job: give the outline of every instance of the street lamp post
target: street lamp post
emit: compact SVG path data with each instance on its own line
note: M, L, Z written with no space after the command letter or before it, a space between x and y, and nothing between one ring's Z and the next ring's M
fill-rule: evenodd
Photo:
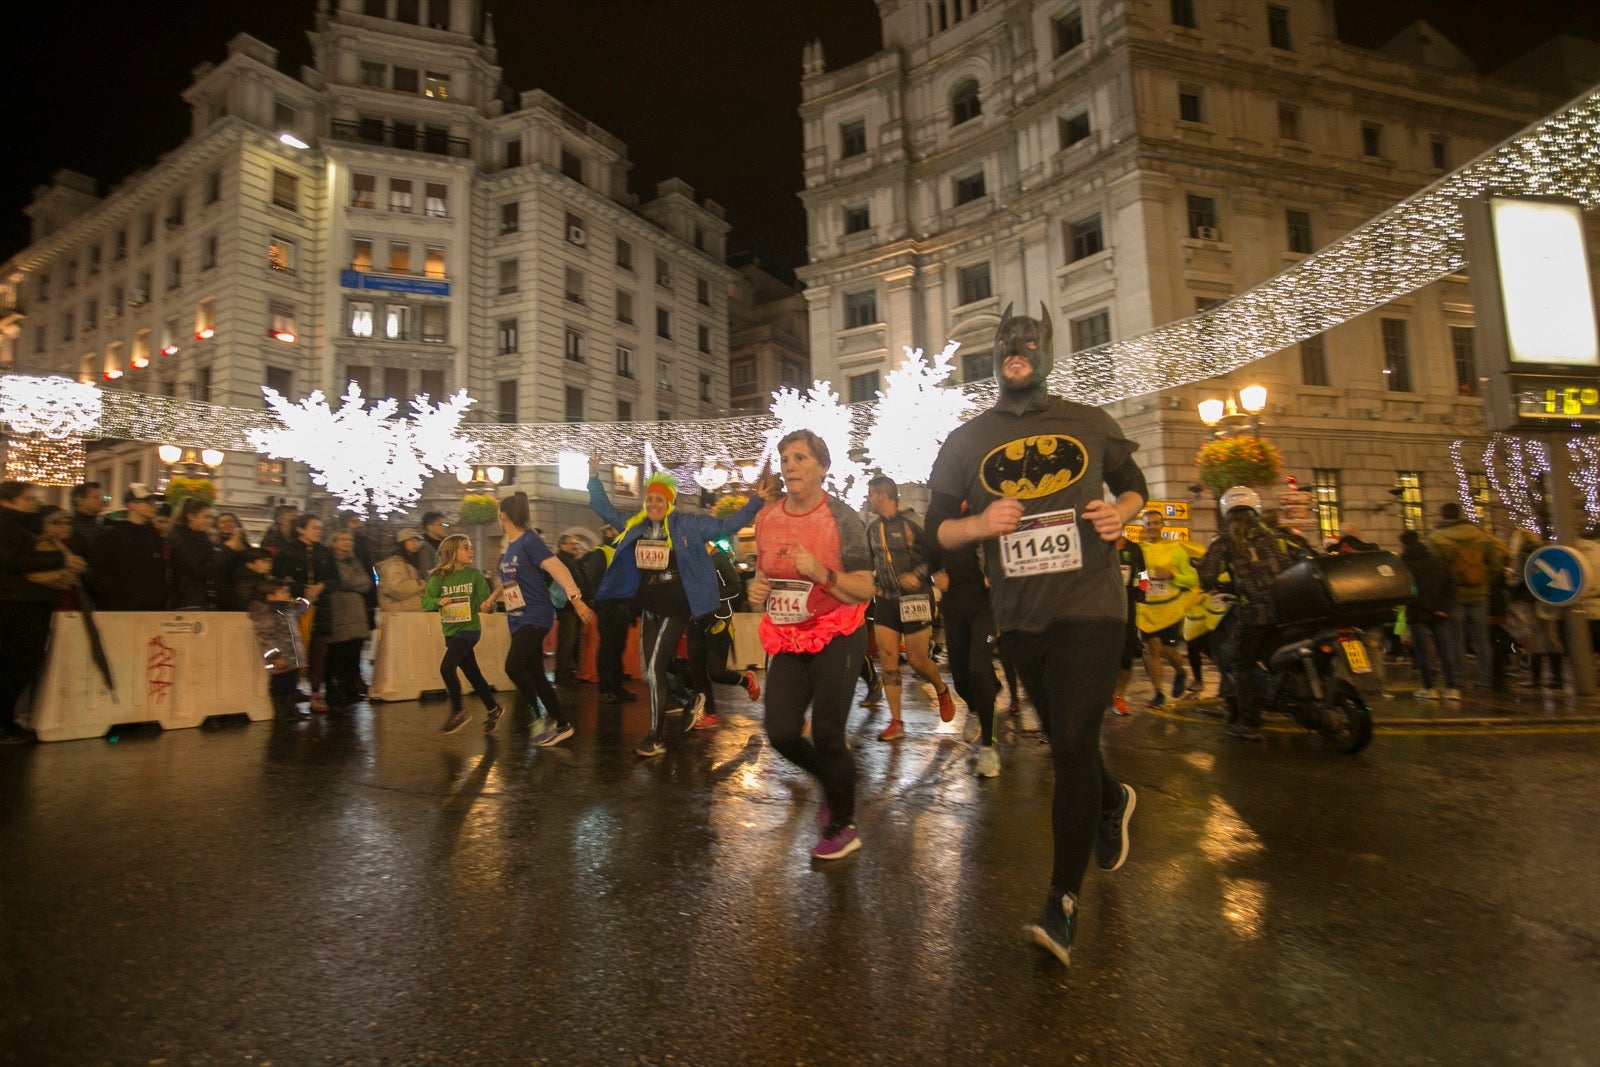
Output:
M225 452L214 448L195 448L162 443L157 449L157 456L167 468L167 485L177 473L187 477L209 481L225 460Z
M505 475L504 469L496 465L475 465L469 467L465 466L457 470L456 476L465 493L480 493L487 489L492 493L493 489L503 483ZM472 525L474 532L474 550L480 569L484 567L483 558L482 532L484 523L475 521Z
M1260 437L1260 414L1266 408L1267 392L1265 387L1252 384L1239 389L1236 394L1230 391L1226 399L1212 397L1201 401L1197 406L1201 419L1216 437L1234 436L1243 433L1253 437Z

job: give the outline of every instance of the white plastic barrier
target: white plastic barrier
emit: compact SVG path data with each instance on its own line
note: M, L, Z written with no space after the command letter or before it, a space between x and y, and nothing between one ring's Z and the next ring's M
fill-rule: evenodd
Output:
M415 700L423 691L443 691L444 687L439 671L445 645L438 613L420 612L382 612L378 618L379 629L373 633L372 666L369 697L385 701ZM480 616L482 635L475 648L475 658L487 682L497 691L507 691L514 688L503 667L510 643L507 615L496 612ZM469 688L463 678L463 690Z
M765 668L767 657L759 638L759 625L762 617L760 613L738 612L733 615L733 638L731 656L733 669L740 670L751 668Z
M261 664L250 620L245 613L104 612L94 617L111 669L116 695L107 688L92 658L83 618L76 612L55 613L50 649L30 710L30 724L43 742L99 737L117 724L155 722L165 729L198 727L208 716L242 713L257 721L272 718L267 675Z

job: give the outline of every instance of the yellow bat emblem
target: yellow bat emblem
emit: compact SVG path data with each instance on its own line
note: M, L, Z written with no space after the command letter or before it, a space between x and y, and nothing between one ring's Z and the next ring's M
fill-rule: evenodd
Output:
M983 459L980 476L986 490L996 497L1013 497L1025 500L1047 497L1071 485L1083 476L1088 466L1087 454L1081 442L1069 436L1056 434L1029 437L1011 441L992 450Z

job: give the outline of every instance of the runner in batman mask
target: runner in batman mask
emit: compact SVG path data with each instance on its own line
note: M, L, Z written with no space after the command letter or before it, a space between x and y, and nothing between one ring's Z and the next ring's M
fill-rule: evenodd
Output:
M978 543L984 552L996 626L1049 735L1055 779L1052 812L1054 856L1050 890L1041 916L1028 928L1034 941L1066 964L1075 926L1077 901L1091 851L1102 868L1115 871L1127 857L1127 826L1136 801L1133 789L1114 780L1101 765L1099 739L1102 716L1114 689L1128 611L1114 542L1141 510L1148 488L1133 454L1137 447L1105 411L1049 394L1047 381L1053 366L1051 319L1045 307L1039 320L1013 316L1009 305L996 332L994 363L999 390L994 406L951 433L936 459L929 483L928 533L947 551Z

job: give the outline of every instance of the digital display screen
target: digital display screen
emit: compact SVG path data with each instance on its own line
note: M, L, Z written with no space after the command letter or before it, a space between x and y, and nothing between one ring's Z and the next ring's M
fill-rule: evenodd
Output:
M1600 421L1600 387L1592 380L1567 380L1551 377L1532 377L1512 376L1513 396L1517 417L1521 420L1563 422L1586 421Z
M1600 338L1597 333L1593 294L1590 289L1581 210L1574 204L1493 198L1489 201L1504 311L1509 359L1513 363L1585 366L1600 366Z

